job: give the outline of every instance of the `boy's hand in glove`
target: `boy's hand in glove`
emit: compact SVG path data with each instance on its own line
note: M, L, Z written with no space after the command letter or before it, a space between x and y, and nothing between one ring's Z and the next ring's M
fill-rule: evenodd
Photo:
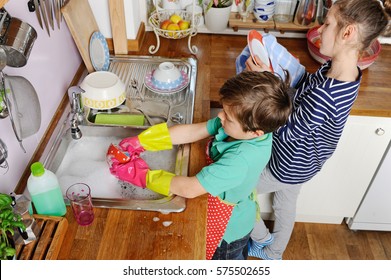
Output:
M162 124L155 125L149 128L141 133L137 136L126 138L121 141L119 145L122 149L129 152L129 154L134 154L138 155L146 150L151 151L155 151L172 149L172 144L170 135L168 130L167 123L160 123Z
M111 158L111 163L110 170L111 174L115 176L120 180L128 182L135 186L143 188L147 188L153 191L161 194L167 196L170 194L170 187L171 181L175 174L162 170L150 170L148 164L141 158L137 156L133 156L129 162L121 163L117 158Z

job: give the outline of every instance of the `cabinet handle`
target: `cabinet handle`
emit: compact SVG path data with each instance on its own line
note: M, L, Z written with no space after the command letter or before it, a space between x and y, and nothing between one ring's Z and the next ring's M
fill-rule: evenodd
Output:
M385 131L385 130L381 128L377 128L375 131L375 133L379 136L380 136L384 135Z

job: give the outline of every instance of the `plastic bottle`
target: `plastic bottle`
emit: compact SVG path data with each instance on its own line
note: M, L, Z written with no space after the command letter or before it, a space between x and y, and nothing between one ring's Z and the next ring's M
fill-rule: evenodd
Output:
M32 173L28 179L27 183L27 187L29 192L31 196L32 201L36 210L38 214L44 215L59 216L64 216L66 213L66 208L62 192L57 178L55 174L49 170L46 170L43 165L39 162L34 162L30 168Z

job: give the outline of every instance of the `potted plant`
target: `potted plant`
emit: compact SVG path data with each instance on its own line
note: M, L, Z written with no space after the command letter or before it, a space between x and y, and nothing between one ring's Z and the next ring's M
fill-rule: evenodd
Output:
M227 28L230 15L233 2L233 0L212 0L205 2L205 7L204 11L205 17L205 25L207 29L213 32L219 32L223 31ZM234 0L238 2L242 0Z
M13 201L10 195L0 193L0 260L6 260L11 258L15 255L16 251L14 247L13 242L14 229L19 228L22 230L25 230L25 226L20 215L14 212L12 205Z

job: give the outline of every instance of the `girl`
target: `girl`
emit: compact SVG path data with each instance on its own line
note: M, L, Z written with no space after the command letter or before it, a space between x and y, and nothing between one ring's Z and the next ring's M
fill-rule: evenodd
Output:
M357 96L361 80L362 72L357 66L360 55L385 30L388 23L388 17L380 2L376 0L337 0L330 9L324 24L318 29L320 34L321 42L320 52L332 58L325 63L313 74L306 73L297 87L293 100L293 111L285 125L273 133L273 146L271 159L268 165L261 174L257 189L259 193L274 193L273 202L273 207L275 218L273 233L269 232L262 220L255 225L249 244L249 255L263 259L281 259L288 243L293 229L296 215L296 202L302 184L308 181L319 172L325 162L334 152L353 104ZM257 66L250 57L246 62L246 68L253 71L268 71L268 67L256 58Z

